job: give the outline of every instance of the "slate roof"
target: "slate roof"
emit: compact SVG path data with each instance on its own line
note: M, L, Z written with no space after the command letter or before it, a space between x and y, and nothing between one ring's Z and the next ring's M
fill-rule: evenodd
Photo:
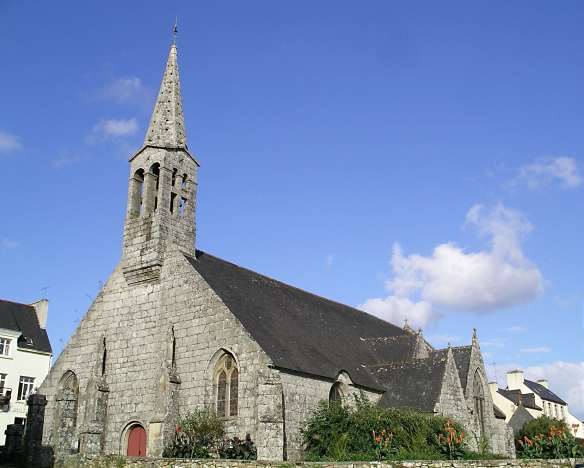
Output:
M493 405L494 412L495 418L500 419L506 419L506 417L502 410L501 410L495 405Z
M375 354L381 363L390 363L395 362L408 361L415 358L417 337L415 334L405 333L405 334L396 336L382 337L366 339L366 344Z
M540 397L544 400L549 401L562 405L566 405L568 404L554 393L539 383L535 382L525 379L524 384Z
M425 412L433 412L440 395L447 359L447 350L432 351L430 358L395 363L376 368L371 368L372 373L380 382L384 383L386 390L380 401L380 405L390 407L418 409Z
M48 336L46 330L40 327L34 307L29 305L4 300L0 300L0 328L7 329L22 333L18 341L18 348L23 349L28 349L42 352L51 353L52 351Z
M467 380L468 375L469 371L470 361L472 346L464 346L460 347L456 347L452 348L452 350L462 387L464 392L466 392Z
M381 364L383 355L379 357L368 339L382 337L389 338L407 335L403 329L354 308L315 295L246 269L198 250L195 258L186 257L195 270L200 274L268 355L276 367L320 376L333 380L341 370L347 371L355 384L382 392L384 388L371 374L364 364ZM416 391L408 390L407 394L416 394Z
M527 394L522 394L520 390L514 390L498 389L498 393L511 401L516 405L522 404L526 408L538 410L543 410L535 403L535 396L533 393Z

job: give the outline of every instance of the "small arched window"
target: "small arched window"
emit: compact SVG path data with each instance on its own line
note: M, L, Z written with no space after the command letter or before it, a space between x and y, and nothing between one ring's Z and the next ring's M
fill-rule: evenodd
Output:
M236 362L231 354L225 353L218 361L215 369L216 405L216 410L219 417L233 417L238 415L238 387L239 373Z
M485 434L484 408L485 402L483 386L482 377L478 368L475 372L473 382L473 390L474 410L479 428L481 436Z
M173 188L176 184L176 182L178 170L175 167L172 172L172 181L171 181Z
M341 384L340 382L336 382L331 388L329 392L329 402L332 403L341 403L343 398L343 393L341 388Z

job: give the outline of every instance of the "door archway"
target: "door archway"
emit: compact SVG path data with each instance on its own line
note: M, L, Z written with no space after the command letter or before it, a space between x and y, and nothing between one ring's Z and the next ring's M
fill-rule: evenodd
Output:
M128 432L127 443L127 456L136 457L142 457L146 456L146 444L147 438L145 429L141 425L137 424L131 427Z

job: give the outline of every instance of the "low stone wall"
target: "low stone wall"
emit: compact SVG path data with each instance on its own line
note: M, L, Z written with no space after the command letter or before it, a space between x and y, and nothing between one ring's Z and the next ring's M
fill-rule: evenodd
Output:
M73 455L56 463L55 468L193 468L280 468L300 466L304 468L428 468L493 468L497 467L520 468L584 468L584 459L578 460L571 459L553 460L522 460L518 459L508 460L462 461L415 461L383 462L303 463L286 463L254 461L226 460L200 460L149 458L134 458L115 455L103 456Z

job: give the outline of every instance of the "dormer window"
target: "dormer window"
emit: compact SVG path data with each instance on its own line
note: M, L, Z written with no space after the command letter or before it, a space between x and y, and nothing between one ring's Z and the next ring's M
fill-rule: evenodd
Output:
M10 354L10 349L11 339L5 338L0 338L0 356L9 356Z

